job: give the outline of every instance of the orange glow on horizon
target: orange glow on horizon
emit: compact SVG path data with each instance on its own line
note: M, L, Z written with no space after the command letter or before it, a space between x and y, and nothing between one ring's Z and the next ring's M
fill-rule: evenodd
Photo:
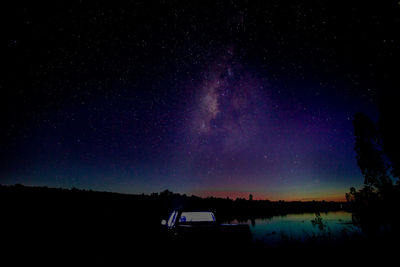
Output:
M324 196L323 195L319 196L301 196L301 195L289 197L281 197L277 195L276 196L270 195L269 196L264 193L259 193L232 191L215 191L202 191L194 192L193 194L200 197L206 197L229 198L233 200L237 198L243 198L248 200L250 194L253 195L253 200L264 200L277 201L281 200L286 201L314 201L312 200L319 201L325 201L346 202L345 198L344 193L334 194L328 194Z

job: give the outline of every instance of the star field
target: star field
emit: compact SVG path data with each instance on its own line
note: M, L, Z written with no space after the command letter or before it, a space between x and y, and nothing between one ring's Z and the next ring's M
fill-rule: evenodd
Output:
M355 112L363 112L376 120L380 96L392 91L398 86L397 68L399 38L396 30L400 25L400 6L395 0L377 5L331 4L318 2L285 5L277 1L262 3L218 1L196 3L160 1L153 4L137 1L104 5L75 0L65 4L36 4L28 3L5 6L2 42L2 69L6 70L0 84L1 96L0 183L72 187L129 193L149 193L166 190L203 196L246 197L251 193L255 198L277 200L341 200L350 186L359 186L363 180L355 159L352 120Z

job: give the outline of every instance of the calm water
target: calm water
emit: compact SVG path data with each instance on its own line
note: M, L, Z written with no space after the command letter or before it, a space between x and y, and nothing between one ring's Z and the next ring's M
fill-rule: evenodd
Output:
M253 220L241 221L239 223L245 223L249 224L253 236L253 240L271 245L278 245L287 240L298 242L302 242L310 239L319 240L327 239L334 242L353 235L354 234L361 234L361 230L352 224L352 217L351 213L343 211L336 212L320 213L320 219L315 220L317 218L315 213L294 214L290 214L282 216L275 216L271 218L261 218ZM237 223L237 221L234 221L230 223Z

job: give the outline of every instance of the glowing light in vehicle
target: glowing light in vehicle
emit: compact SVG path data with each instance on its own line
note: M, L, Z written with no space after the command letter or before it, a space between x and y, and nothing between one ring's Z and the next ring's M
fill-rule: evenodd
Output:
M215 218L213 213L211 212L182 212L182 213L179 219L179 222L215 222Z

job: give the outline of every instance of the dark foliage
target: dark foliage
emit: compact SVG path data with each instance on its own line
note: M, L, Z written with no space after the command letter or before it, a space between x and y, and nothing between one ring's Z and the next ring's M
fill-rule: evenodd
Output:
M350 188L350 192L346 194L346 198L353 212L354 221L358 223L366 233L374 234L382 234L382 231L390 230L390 234L399 234L399 215L394 211L398 210L400 203L400 187L398 179L399 158L398 160L399 142L398 128L395 123L394 100L385 99L381 104L381 111L378 123L375 123L364 114L360 113L356 114L353 121L355 138L355 147L357 162L364 177L364 187L357 191L354 187Z
M388 168L384 160L381 149L381 141L374 123L365 115L362 113L356 113L353 121L355 138L355 147L357 162L365 179L364 181L364 185L379 188L387 186L390 182L387 172Z
M323 220L319 212L316 212L315 217L315 218L311 220L311 222L314 227L318 227L318 229L322 231L323 230L325 229L327 225Z
M4 210L11 214L17 213L22 215L27 212L45 215L50 214L54 216L78 216L82 218L99 216L108 217L121 216L121 219L133 219L137 217L146 217L146 220L137 220L134 224L141 223L158 225L161 219L165 219L173 209L200 210L210 210L216 213L217 217L220 221L239 220L261 217L270 217L276 215L282 215L291 213L322 212L341 210L346 208L346 203L338 202L314 201L305 202L297 201L293 202L260 200L238 198L234 200L227 198L217 198L213 197L205 198L177 194L168 190L158 193L136 195L105 192L98 192L90 190L68 189L60 189L44 187L31 187L20 185L13 186L0 186L1 199L3 203L8 203Z
M398 115L398 108L397 103L399 98L396 96L389 95L391 96L386 96L382 99L379 110L380 110L380 115L378 123L378 127L382 140L382 148L385 155L387 156L391 163L391 174L395 177L400 178L400 137L400 128L397 124L399 120Z

